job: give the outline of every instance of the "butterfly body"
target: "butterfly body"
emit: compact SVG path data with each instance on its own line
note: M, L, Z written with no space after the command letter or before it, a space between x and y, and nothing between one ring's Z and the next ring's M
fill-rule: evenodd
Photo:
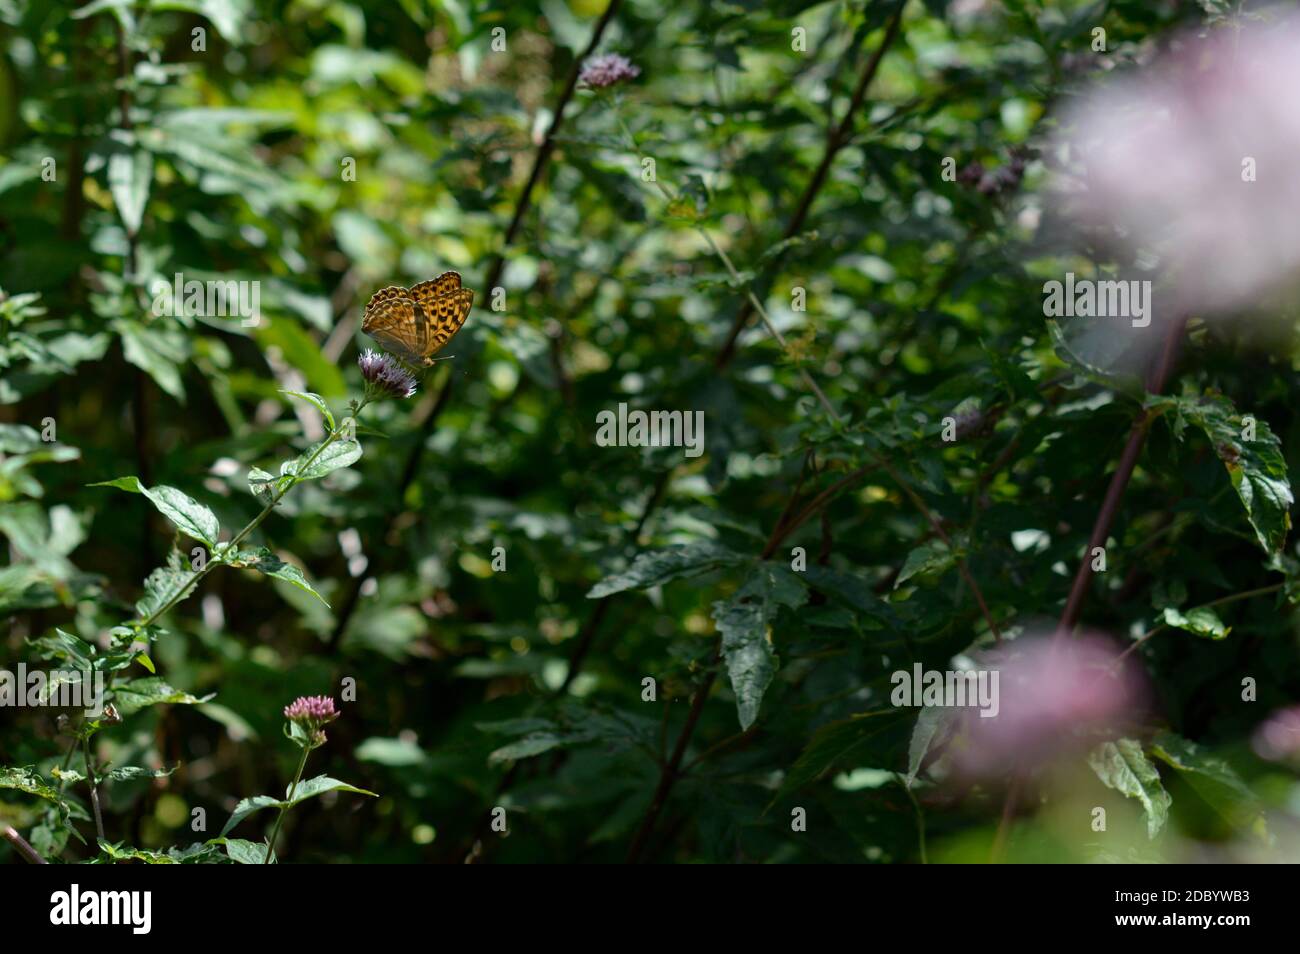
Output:
M400 286L388 286L375 293L367 304L362 321L362 331L399 358L415 366L428 368L438 360L433 357L462 327L472 307L474 291L462 287L460 274L448 271L431 280L420 283L408 289Z

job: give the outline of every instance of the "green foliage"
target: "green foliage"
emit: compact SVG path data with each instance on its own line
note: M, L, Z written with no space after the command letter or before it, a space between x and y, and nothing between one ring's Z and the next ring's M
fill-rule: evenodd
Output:
M1143 383L1153 340L1043 318L1042 282L1065 273L1107 275L1134 264L1065 240L1048 139L1099 76L1136 69L1179 29L1232 29L1237 15L1221 5L1072 2L963 5L874 3L622 3L597 37L605 0L529 4L152 0L61 4L0 2L0 113L0 668L65 669L103 680L105 704L9 708L0 722L0 816L51 861L95 863L440 862L897 862L1018 860L1295 860L1296 764L1263 758L1249 743L1262 720L1300 695L1294 606L1300 599L1290 468L1300 446L1300 341L1291 314L1191 320L1171 380L1155 395ZM1082 628L1108 633L1144 674L1148 704L1049 767L967 780L958 759L968 734L950 709L891 704L895 672L957 670L1058 624L1130 434L1144 439L1102 541L1107 563L1080 590ZM406 399L376 399L356 362L366 301L389 284L409 287L451 269L476 293L471 317ZM700 455L668 441L603 447L596 416L619 407L703 416ZM604 91L572 84L586 48L632 57L641 75ZM341 714L324 730L283 717L297 696L330 696ZM209 282L258 291L257 315L236 294L212 308ZM943 173L980 165L1001 187ZM1088 43L1094 25L1108 31L1104 59ZM1087 828L1094 807L1109 811L1106 831Z

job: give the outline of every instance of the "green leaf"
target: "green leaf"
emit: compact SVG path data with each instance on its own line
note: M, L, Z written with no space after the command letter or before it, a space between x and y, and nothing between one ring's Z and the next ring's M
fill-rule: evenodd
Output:
M287 582L313 595L328 607L328 602L309 583L299 568L282 560L268 548L263 547L255 551L243 551L232 561L232 565L252 568L264 574Z
M604 578L587 593L588 599L597 599L630 589L642 589L659 585L677 578L700 574L742 560L737 554L712 542L699 542L639 554L627 570Z
M227 855L235 864L262 864L266 862L267 844L240 839L214 839L223 844ZM272 864L278 860L273 850L270 855Z
M1162 785L1158 771L1144 753L1141 744L1132 739L1123 738L1118 740L1105 742L1092 751L1088 757L1089 765L1104 784L1126 796L1138 799L1143 806L1147 819L1148 836L1153 839L1166 822L1172 800Z
M188 355L185 336L178 328L165 328L124 319L112 322L112 327L120 336L124 356L128 362L146 372L162 390L182 404L187 400L180 370Z
M281 389L281 393L302 399L312 404L321 412L330 430L333 431L336 427L335 419L325 401L320 395L310 392L303 392Z
M919 713L910 739L908 753L908 771L906 777L906 785L910 788L914 783L926 756L936 739L955 718L959 710L951 708L937 707L923 707Z
M797 575L783 565L766 563L758 565L729 602L714 602L713 617L722 638L722 654L736 699L741 730L749 728L757 718L763 696L775 675L778 660L772 648L770 627L780 605L797 608L807 601L807 590Z
M100 838L97 843L101 850L113 861L138 861L148 864L174 864L178 863L174 858L159 852L136 848L120 843L114 844Z
M1261 547L1269 555L1281 552L1291 525L1290 510L1294 502L1288 471L1279 440L1264 420L1253 418L1248 423L1226 397L1214 396L1153 398L1147 406L1171 414L1174 433L1180 440L1187 425L1191 424L1205 433L1225 468Z
M1225 760L1211 755L1198 745L1173 733L1163 733L1152 742L1151 754L1176 770L1195 792L1233 828L1246 829L1256 825L1262 826L1262 808L1258 798L1245 784L1236 772Z
M885 768L891 765L896 747L900 752L910 712L902 708L888 708L854 715L848 718L823 725L814 734L784 778L773 803L805 786L835 767L847 768L862 765L874 768Z
M495 750L487 757L490 764L529 758L557 748L580 744L594 738L591 734L578 731L557 731L547 730L528 734L523 738Z
M941 540L936 539L927 542L911 550L908 555L895 582L895 589L913 577L938 575L952 567L956 561L951 549Z
M0 767L0 789L14 790L39 797L56 805L63 805L63 797L59 791L50 785L30 767Z
M354 440L337 440L327 446L314 460L310 460L319 444L305 452L296 460L286 461L282 468L282 475L295 475L299 480L317 479L339 469L350 466L362 456L361 444Z
M1176 608L1167 607L1163 610L1162 619L1165 625L1183 630L1214 640L1224 639L1231 631L1211 609L1203 607L1190 609L1186 614Z
M220 530L217 519L211 510L176 488L164 485L158 485L151 489L145 488L136 476L126 476L114 480L94 483L89 486L96 487L103 486L112 487L143 495L184 534L207 545L212 548L216 546Z
M135 605L137 620L150 619L180 592L186 581L193 581L195 575L191 570L169 565L154 569L145 580L144 592Z
M138 234L149 195L153 174L153 155L147 151L136 149L128 151L115 151L108 157L107 179L112 196L128 235Z
M200 698L174 688L159 677L145 677L114 687L113 692L114 703L123 717L154 705L163 704L186 704L191 705L205 703L216 696L213 694Z
M224 836L243 820L256 812L268 807L291 808L308 799L333 791L344 791L378 798L376 793L365 790L326 776L319 776L299 784L292 799L278 799L268 796L257 796L241 800L237 805L234 812L220 833Z
M269 503L275 492L280 489L279 482L285 479L272 474L257 467L251 467L248 476L248 482L250 490L256 497L264 503Z

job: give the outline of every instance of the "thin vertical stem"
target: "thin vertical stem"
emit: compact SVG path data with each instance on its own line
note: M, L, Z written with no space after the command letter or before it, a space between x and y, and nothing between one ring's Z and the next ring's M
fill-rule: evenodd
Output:
M285 803L281 807L272 834L268 842L266 854L264 860L264 864L270 864L274 853L274 847L288 809L291 804L304 771L306 762L311 750L309 746L304 745L294 778L289 790Z
M98 840L105 840L105 834L96 779L92 763L92 758L90 748L90 738L88 734L82 740L83 750L87 780L90 791L90 797Z

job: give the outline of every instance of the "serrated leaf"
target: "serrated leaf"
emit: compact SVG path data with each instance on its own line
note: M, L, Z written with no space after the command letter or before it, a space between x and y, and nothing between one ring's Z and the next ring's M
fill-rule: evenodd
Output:
M1214 640L1224 639L1231 631L1211 609L1203 607L1190 609L1185 613L1173 607L1166 607L1162 614L1162 621L1166 625Z
M946 571L954 565L955 559L953 552L942 540L932 540L912 549L909 553L895 582L895 589L911 578L919 576L932 576Z
M957 715L958 710L953 708L935 707L923 707L919 713L909 742L908 757L908 771L906 777L906 785L910 788L914 783L926 756L936 740Z
M320 395L310 392L302 392L285 389L281 389L281 393L304 400L316 407L321 412L331 432L336 429L336 423L331 411L325 401Z
M908 710L901 708L889 708L859 714L819 727L784 777L773 803L808 784L835 767L848 768L850 758L854 759L853 765L862 764L875 768L888 768L895 757L900 758L906 731Z
M308 799L333 791L341 791L377 797L376 793L365 790L326 776L320 776L300 783L292 798L278 799L268 796L255 796L240 801L220 834L224 836L247 817L265 808L291 808Z
M1147 406L1173 415L1172 428L1179 439L1189 423L1205 433L1223 464L1261 547L1270 555L1281 552L1291 525L1290 510L1294 502L1287 466L1279 440L1265 421L1252 417L1250 425L1228 399L1220 395L1215 396L1154 398ZM1253 428L1253 440L1247 438Z
M57 805L62 804L62 795L50 785L30 767L0 767L0 789L13 790L36 796Z
M216 546L220 528L216 517L211 510L176 488L165 485L145 488L136 476L127 476L108 481L92 483L91 487L112 487L143 495L184 534L207 545L211 548Z
M251 467L248 476L248 483L250 491L260 500L264 503L269 503L271 498L277 489L277 483L281 478L257 467Z
M107 167L107 179L113 199L123 223L129 235L138 233L149 194L153 175L153 155L147 151L136 149L128 151L115 151L109 157Z
M336 440L323 450L312 460L319 444L305 452L298 458L292 461L286 461L282 468L282 474L296 476L299 480L315 479L326 476L336 470L349 466L357 461L362 455L361 445L355 440Z
M315 590L299 568L282 560L268 548L264 547L250 553L251 559L246 558L245 554L240 555L239 564L258 571L264 574L287 582L313 595L328 607L329 603Z
M763 563L756 568L730 601L713 603L713 617L721 637L723 658L736 699L741 730L747 730L757 718L762 699L776 672L777 658L771 643L770 627L780 605L797 608L807 601L807 590L797 575L783 565Z
M1148 837L1154 839L1166 822L1172 800L1162 785L1158 771L1144 753L1141 744L1132 739L1124 738L1103 743L1088 755L1088 764L1104 784L1126 796L1138 799L1143 806L1147 820Z
M169 565L154 569L145 580L144 592L135 605L137 619L142 620L150 619L181 591L184 584L194 579L194 573L188 570L183 570Z
M267 847L265 843L254 842L242 839L218 839L214 840L221 842L229 858L236 864L262 864L266 862ZM271 856L271 862L275 863L278 859L273 850Z
M628 570L608 576L596 584L587 594L588 599L597 599L630 589L642 589L659 585L677 578L699 574L742 560L737 554L712 542L699 542L638 554Z
M1249 789L1236 772L1226 761L1210 754L1199 745L1172 733L1162 733L1151 744L1151 754L1175 769L1197 794L1234 828L1245 829L1261 819L1261 805L1257 796Z
M154 705L163 704L185 704L192 705L204 703L215 697L215 693L200 698L183 691L175 689L160 677L147 677L128 682L113 689L114 704L124 717Z

